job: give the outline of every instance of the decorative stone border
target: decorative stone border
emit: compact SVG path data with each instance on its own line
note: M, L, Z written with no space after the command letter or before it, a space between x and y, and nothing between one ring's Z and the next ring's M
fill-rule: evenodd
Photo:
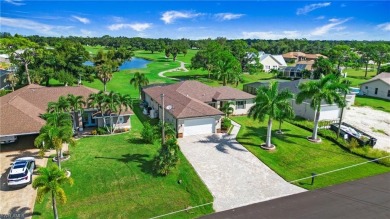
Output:
M307 140L314 143L321 143L322 141L322 139L321 138L315 139L317 140L313 139L312 138L310 135L308 138L307 136Z
M271 147L267 147L265 143L264 143L260 145L261 148L265 150L272 151L276 149L276 146L273 144L271 144Z

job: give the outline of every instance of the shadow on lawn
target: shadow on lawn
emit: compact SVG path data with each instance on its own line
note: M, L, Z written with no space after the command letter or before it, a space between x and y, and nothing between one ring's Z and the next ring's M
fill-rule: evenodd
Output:
M146 154L125 154L121 156L123 157L111 157L95 156L96 159L107 159L116 160L125 164L129 167L127 168L132 168L127 164L130 163L138 163L138 165L137 165L141 170L143 172L154 176L155 175L152 169L153 165L153 160L148 160L147 158L151 157L150 156Z

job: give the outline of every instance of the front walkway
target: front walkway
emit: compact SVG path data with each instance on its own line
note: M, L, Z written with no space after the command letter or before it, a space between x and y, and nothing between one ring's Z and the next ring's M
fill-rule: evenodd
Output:
M185 137L178 140L182 152L193 166L214 197L214 202L213 207L217 212L251 204L306 191L306 190L288 183L273 171L250 152L235 140L240 127L237 123L233 122L234 127L230 135L221 134L194 136Z

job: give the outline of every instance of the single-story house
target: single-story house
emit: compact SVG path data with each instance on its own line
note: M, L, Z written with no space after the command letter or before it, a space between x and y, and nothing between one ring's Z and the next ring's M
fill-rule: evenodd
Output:
M313 121L315 117L315 110L310 107L310 100L306 100L301 104L296 104L295 99L291 99L291 104L293 108L296 115L305 118L305 119ZM330 104L323 102L321 106L320 120L335 120L340 118L341 113L341 109L335 104ZM292 92L295 97L299 92L299 87L298 89L299 84L310 80L308 79L299 79L301 80L287 81L279 81L279 90L283 90L286 89ZM264 86L268 86L270 82L255 82L253 83L245 84L243 88L244 91L252 94L256 94L258 88ZM355 95L351 94L346 96L347 106L352 105L354 100Z
M301 52L289 52L282 55L286 62L292 62L296 63L300 61L314 61L320 57L322 57L327 58L327 57L321 54L308 54Z
M390 73L388 72L382 72L371 79L361 84L360 85L360 90L363 95L364 95L381 98L390 100Z
M4 96L0 97L0 116L1 120L0 127L0 136L14 136L38 134L42 126L45 125L45 120L41 118L42 114L46 113L48 103L57 101L60 96L67 96L68 94L81 95L86 100L91 93L97 93L97 90L81 86L47 87L34 84L31 84L8 94ZM86 127L99 127L99 123L96 121L97 117L93 115L98 111L95 109L90 109L86 108L82 114L77 114L73 124L75 129ZM121 124L121 126L130 128L130 119L128 118L132 112L127 112L126 118L120 119L129 124Z
M148 86L147 88L143 88L142 93L143 100L146 106L144 111L153 118L157 117L162 120L162 106L164 100L165 114L165 121L173 124L179 138L193 135L217 133L221 132L221 117L225 114L218 109L226 103L230 101L234 110L233 115L242 115L247 114L249 109L254 103L254 95L226 86L220 87L211 87L197 81L189 80L174 84L166 85Z
M263 52L260 52L259 55L259 60L260 62L263 66L263 70L266 72L268 72L273 69L277 70L281 68L282 67L287 67L287 65L282 55L275 55L267 54Z

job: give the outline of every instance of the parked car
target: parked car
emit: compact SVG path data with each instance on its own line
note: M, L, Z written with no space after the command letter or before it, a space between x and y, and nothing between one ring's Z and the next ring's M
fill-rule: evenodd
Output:
M17 136L3 136L1 137L0 138L0 144L6 144L13 143L17 141Z
M16 159L16 161L12 163L12 166L7 178L7 184L9 187L13 187L26 185L32 183L32 176L33 172L36 167L35 162L35 158L31 157L24 157Z

